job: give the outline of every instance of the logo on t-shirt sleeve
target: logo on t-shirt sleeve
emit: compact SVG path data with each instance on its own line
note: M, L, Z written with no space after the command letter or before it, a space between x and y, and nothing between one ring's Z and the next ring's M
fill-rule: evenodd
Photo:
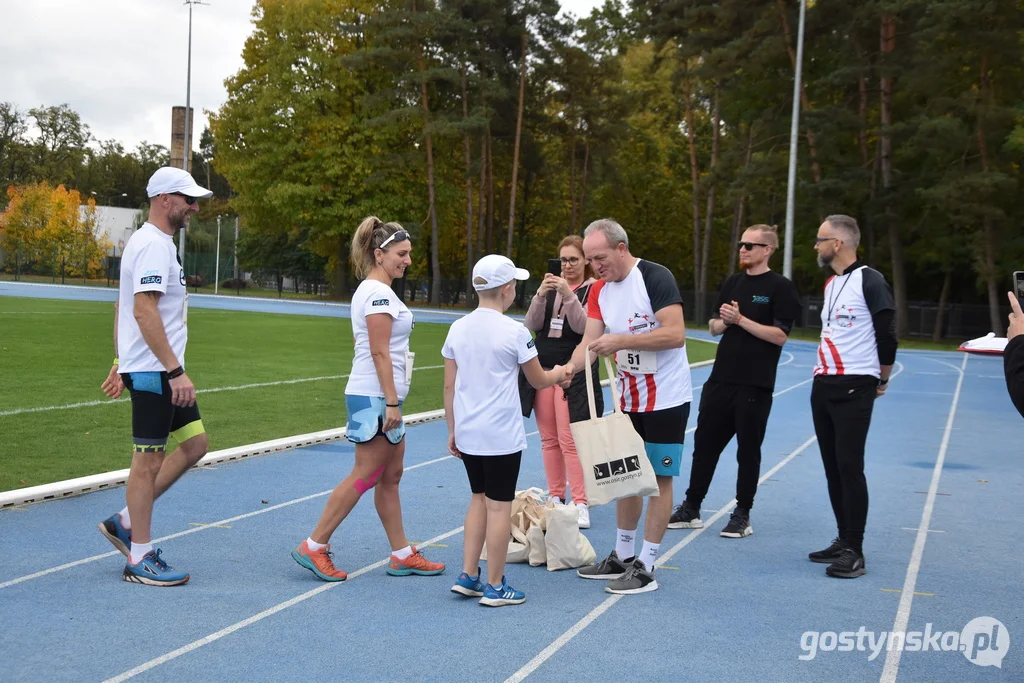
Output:
M535 342L532 338L527 343L527 349L531 349L535 348Z
M377 299L372 301L371 305L372 307L383 306L388 306L390 302L386 297L382 299Z
M160 272L155 270L145 271L140 280L140 284L144 285L151 284L162 284L162 276L158 274Z

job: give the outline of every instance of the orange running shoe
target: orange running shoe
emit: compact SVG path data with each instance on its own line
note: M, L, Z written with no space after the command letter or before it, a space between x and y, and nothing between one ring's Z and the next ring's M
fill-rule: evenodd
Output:
M445 569L445 564L432 562L428 560L420 554L417 548L413 545L412 554L408 558L401 560L393 554L390 557L390 561L386 570L387 574L394 576L406 576L414 574L424 576L440 575Z
M322 580L334 582L343 581L348 577L346 573L335 568L331 556L329 543L324 548L315 551L308 548L307 541L303 541L291 554L294 560L302 566L310 570Z

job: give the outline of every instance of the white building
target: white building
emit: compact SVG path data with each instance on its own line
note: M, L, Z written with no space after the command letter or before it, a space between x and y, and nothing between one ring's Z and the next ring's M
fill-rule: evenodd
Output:
M96 224L94 232L98 239L105 239L113 248L113 253L108 255L120 256L128 240L133 233L143 222L143 216L142 211L138 209L103 206L96 206ZM86 207L82 206L80 210L84 213Z

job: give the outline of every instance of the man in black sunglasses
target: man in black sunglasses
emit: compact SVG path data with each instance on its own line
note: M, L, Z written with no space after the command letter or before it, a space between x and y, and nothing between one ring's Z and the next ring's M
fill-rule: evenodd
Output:
M195 387L184 369L188 330L187 325L188 297L185 277L172 237L187 227L191 215L199 211L196 199L210 197L212 192L199 186L187 171L165 166L154 173L147 186L150 208L148 219L130 238L121 258L119 294L114 321L115 360L101 388L110 398L118 398L127 388L131 395L134 449L126 490L126 506L98 525L101 533L128 559L122 574L123 581L153 586L172 586L187 583L190 575L169 565L153 545L152 517L154 501L208 452L208 440L197 403ZM170 436L179 444L169 455L165 450Z
M790 280L770 270L768 263L778 244L777 228L767 225L754 225L745 231L739 244L739 273L729 277L721 288L718 303L718 315L709 321L710 334L722 337L711 374L702 389L689 485L684 503L677 508L670 519L669 528L702 528L700 506L709 489L721 453L735 435L737 441L737 506L720 536L731 538L741 538L751 535L750 515L760 471L761 448L771 408L777 368L783 346L794 323L800 316L802 307L796 288Z

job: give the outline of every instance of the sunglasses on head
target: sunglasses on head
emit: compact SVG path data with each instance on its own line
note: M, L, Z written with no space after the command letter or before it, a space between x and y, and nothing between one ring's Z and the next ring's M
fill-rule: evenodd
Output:
M400 242L410 240L410 236L406 230L398 230L390 235L389 237L382 242L378 248L383 249L392 242Z
M752 251L755 246L763 247L767 247L771 245L763 243L749 242L742 242L741 240L738 244L740 248L748 251Z
M189 206L194 205L198 201L197 197L186 195L182 193L171 193L174 195L182 197Z

